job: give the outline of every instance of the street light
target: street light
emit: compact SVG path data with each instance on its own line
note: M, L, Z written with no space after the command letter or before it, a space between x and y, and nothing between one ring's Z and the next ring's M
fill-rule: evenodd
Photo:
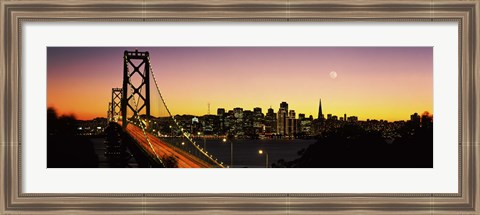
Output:
M268 153L267 152L260 149L258 152L260 155L265 154L266 156L266 161L265 166L267 169L269 165L268 164Z
M231 153L230 158L231 158L230 167L233 168L233 143L232 141L228 141L230 142L230 149ZM225 138L224 137L222 141L225 143L227 142L227 139Z

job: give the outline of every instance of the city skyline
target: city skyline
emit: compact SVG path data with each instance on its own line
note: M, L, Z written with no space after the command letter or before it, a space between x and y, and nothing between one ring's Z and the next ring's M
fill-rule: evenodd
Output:
M149 51L153 68L163 95L173 115L187 114L199 116L208 114L208 105L212 107L209 114L215 114L218 107L230 110L239 107L249 110L259 106L264 110L272 107L277 113L280 101L287 101L297 114L302 113L316 117L318 109L318 99L322 98L323 113L341 116L345 114L358 116L359 120L374 119L382 119L390 121L407 120L411 113L428 111L433 114L433 47L155 47L153 48L138 48L139 51ZM121 87L123 67L122 60L124 50L135 50L131 47L102 48L82 47L48 47L47 52L47 106L56 108L60 114L72 114L83 121L97 117L106 117L107 105L110 100L112 87ZM152 116L163 116L159 112L160 100L154 86L151 82Z
M234 111L235 109L240 108L244 111L254 112L254 108L255 109L260 107L261 113L266 114L270 108L272 108L276 116L280 108L279 104L276 110L273 106L266 108L257 106L250 109L239 106L230 109L221 107L216 108L211 110L210 114L207 113L198 115L185 113L186 114L174 114L173 116L179 115L180 116L188 116L201 117L211 115L218 115L218 110L223 109L227 113L230 111ZM403 119L397 120L388 120L377 118L373 118L357 119L361 121L370 120L382 120L391 122L400 121L405 121L409 120L412 114L416 114L421 115L427 112L429 116L433 116L433 113L426 111L417 111L411 113ZM358 118L358 116L353 113L345 113L339 114L327 113L323 112L322 115L326 120L329 114L332 117L337 117L337 121L345 116L350 117L354 117ZM289 110L295 111L295 117L299 119L299 114L304 114L305 118L319 119L318 112L314 114L309 114L289 108ZM151 115L154 117L158 117L159 116ZM281 102L286 102L285 100ZM290 104L287 102L288 106ZM318 104L317 107L318 109Z

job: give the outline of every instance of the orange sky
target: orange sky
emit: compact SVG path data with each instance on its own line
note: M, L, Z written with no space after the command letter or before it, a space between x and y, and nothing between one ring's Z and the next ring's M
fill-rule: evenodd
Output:
M160 89L172 114L187 114L202 115L207 114L209 102L211 113L215 114L217 108L221 107L229 110L239 106L250 110L256 107L262 107L264 114L270 106L277 112L281 101L289 102L289 109L316 117L318 113L318 100L322 99L323 113L341 116L345 113L349 116L356 115L361 120L369 119L406 120L413 113L427 111L433 113L433 47L427 47L215 47L153 47L151 48L139 48L139 51L149 51L154 72L157 77ZM55 107L60 114L73 114L79 119L91 119L97 117L106 117L108 103L111 99L111 87L122 87L123 69L123 50L135 50L127 47L111 48L49 47L47 51L47 104L51 107ZM152 79L151 84L152 116L165 115L165 111L162 107ZM332 71L337 73L336 79L329 76Z

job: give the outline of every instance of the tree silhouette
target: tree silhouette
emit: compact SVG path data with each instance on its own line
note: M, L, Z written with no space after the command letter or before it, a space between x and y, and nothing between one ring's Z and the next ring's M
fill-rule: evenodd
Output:
M58 116L56 110L50 107L47 110L47 168L70 168L79 167L83 168L90 167L98 167L98 158L94 151L93 143L87 138L76 135L76 130L78 126L78 123L74 116Z
M366 130L357 124L354 123L346 124L336 129L319 136L317 142L311 145L306 149L299 152L300 158L290 161L280 160L271 166L279 168L286 167L309 168L429 168L433 167L433 117L429 112L424 112L421 116L421 123L410 121L406 122L404 126L397 131L401 137L395 139L392 143L388 144L382 136L380 132Z

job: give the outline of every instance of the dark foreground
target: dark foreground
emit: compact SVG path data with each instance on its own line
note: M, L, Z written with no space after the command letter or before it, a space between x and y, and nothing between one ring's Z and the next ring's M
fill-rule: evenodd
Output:
M332 132L325 133L313 140L229 140L225 143L221 140L209 140L197 139L196 142L200 145L204 144L208 152L212 154L227 166L232 165L236 168L250 167L259 168L265 167L288 168L433 168L433 129L431 124L421 126L417 124L407 124L401 131L401 136L387 143L380 133L366 131L356 125L346 125ZM73 117L58 117L54 112L48 114L47 131L47 168L70 168L135 167L139 166L133 157L120 163L111 162L105 155L105 136L76 136L75 129L77 128L76 121ZM233 164L231 158L231 146L233 146ZM265 154L259 154L258 150L263 150ZM125 154L130 155L128 149ZM266 156L268 152L268 163Z

